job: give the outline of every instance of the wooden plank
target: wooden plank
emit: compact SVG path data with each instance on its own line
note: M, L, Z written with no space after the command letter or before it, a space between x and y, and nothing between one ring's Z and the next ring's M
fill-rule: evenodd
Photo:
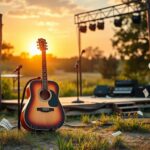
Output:
M147 105L138 105L139 108L150 108L150 104L145 104Z
M107 104L107 106L111 106L111 110L112 108L112 106L117 103L131 103L129 104L136 102L137 104L140 103L140 104L143 103L150 102L150 98L116 98L106 97L108 98L89 96L85 96L87 97L80 97L80 101L81 100L85 103L73 103L74 100L76 100L76 97L61 97L59 98L62 105L65 109L69 109L78 110L95 111L93 110L101 109L101 108L105 103L105 107ZM10 106L8 107L11 108L11 106L17 106L17 100L2 100L2 105L6 106ZM29 100L25 99L24 104Z
M126 104L124 105L129 104L136 104L133 102L118 102L113 104L119 105L123 105Z
M127 112L122 112L121 114L127 115L128 114L137 114L137 111L129 111Z
M120 109L128 109L139 108L137 105L132 105L134 106L127 106L117 107Z
M59 99L62 104L63 105L65 106L66 105L68 106L81 105L79 106L87 104L102 103L107 103L111 104L118 103L122 102L120 103L133 102L150 102L150 98L112 98L110 97L108 98L89 96L85 97L81 97L80 100L81 100L85 103L72 103L75 99L76 101L76 97L60 97ZM2 103L5 104L17 104L17 100L2 100ZM25 99L24 103L26 103L27 99Z
M94 111L90 112L86 111L77 111L73 110L75 111L71 111L65 112L66 117L67 116L75 116L86 115L90 115L101 114L105 113L106 114L111 114L112 113L112 109L108 108L104 108Z

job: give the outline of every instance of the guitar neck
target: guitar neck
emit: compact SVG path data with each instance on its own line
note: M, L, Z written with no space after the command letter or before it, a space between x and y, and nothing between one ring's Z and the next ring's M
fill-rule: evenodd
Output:
M46 58L46 51L42 51L42 85L43 89L47 89L46 90L48 89L47 76L47 71Z

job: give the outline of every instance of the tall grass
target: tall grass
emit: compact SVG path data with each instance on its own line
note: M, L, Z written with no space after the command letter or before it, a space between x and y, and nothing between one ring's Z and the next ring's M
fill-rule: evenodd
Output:
M15 130L16 131L1 131L0 134L0 144L1 146L10 145L12 146L24 144L29 144L27 145L31 144L28 138L27 137L27 133L21 132L19 132Z
M88 115L83 115L82 114L81 119L82 122L87 124L90 123L90 116Z
M8 99L17 98L17 94L14 92L12 88L13 88L12 81L9 79L2 79L2 98L4 99Z
M86 131L77 129L73 130L62 130L60 133L61 139L59 136L58 140L59 150L113 150L128 149L128 145L126 144L124 139L123 138L119 136L120 137L115 137L112 139L102 137L100 134L96 134L95 132Z
M135 118L122 119L121 117L116 117L114 120L114 129L117 130L125 131L134 132L150 132L150 126L145 124L141 121L139 119Z
M63 137L59 137L58 135L57 139L57 143L58 147L59 150L74 150L73 141L72 143L72 138L68 141L66 141Z
M76 86L74 82L66 81L62 81L64 82L60 81L58 82L60 90L59 96L73 96L77 95L76 92L77 94L76 90Z
M58 74L54 74L54 75L48 77L48 80L53 80L57 82L60 88L60 91L59 96L64 96L62 97L69 96L75 96L77 95L76 80L76 73L69 73L65 72L65 73ZM83 78L82 84L83 90L83 95L86 96L93 95L94 87L95 89L96 85L113 85L113 80L109 79L103 79L99 73L83 73L82 79ZM17 98L17 94L12 90L12 80L8 79L4 79L3 84L3 88L2 88L4 96L4 99L10 99ZM21 80L21 89L23 89L28 80L29 80L35 77L22 77ZM15 85L16 87L17 89L17 85ZM21 92L22 94L22 91Z
M59 146L60 150L94 150L98 149L105 150L109 148L110 146L109 142L108 141L104 139L100 136L91 132L84 132L86 131L75 129L77 130L69 131L65 130L60 132L61 138L58 139Z
M115 138L114 139L112 143L112 148L116 150L119 149L117 150L122 150L123 149L128 150L129 148L127 144L125 143L124 139L120 136Z
M113 124L113 128L114 130L118 130L128 132L128 131L131 132L150 132L150 126L146 124L137 118L136 117L134 118L129 118L125 119L119 116L110 116L102 114L99 120L98 126L99 125L104 125L111 122Z
M96 121L93 127L95 128L95 127L97 128L99 126L104 126L109 125L113 131L119 130L125 132L149 132L150 134L150 125L148 124L146 124L135 116L135 118L127 118L125 119L119 116L110 116L103 114L98 117L91 116L87 115L85 115L81 116L81 121L84 123L90 123L93 119L94 117L94 121Z
M26 149L33 149L31 148L39 149L43 149L48 146L49 145L53 145L51 146L56 147L55 142L56 144L56 138L58 134L57 132L27 132L23 130L19 131L15 129L8 131L0 131L0 149L4 149L6 148L13 149L15 147L19 147L21 149L22 147L26 147ZM44 145L44 148L43 147Z

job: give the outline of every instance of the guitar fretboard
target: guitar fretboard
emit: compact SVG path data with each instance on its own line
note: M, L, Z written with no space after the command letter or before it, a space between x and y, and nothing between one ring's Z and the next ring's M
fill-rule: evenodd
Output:
M48 89L47 78L47 71L46 58L46 51L44 51L46 50L42 51L42 83L43 89L47 89L46 90Z

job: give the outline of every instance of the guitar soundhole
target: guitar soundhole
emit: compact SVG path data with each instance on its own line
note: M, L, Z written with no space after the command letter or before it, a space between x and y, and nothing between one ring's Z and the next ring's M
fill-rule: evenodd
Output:
M50 94L48 90L41 90L40 95L40 97L44 100L46 100L50 98Z

